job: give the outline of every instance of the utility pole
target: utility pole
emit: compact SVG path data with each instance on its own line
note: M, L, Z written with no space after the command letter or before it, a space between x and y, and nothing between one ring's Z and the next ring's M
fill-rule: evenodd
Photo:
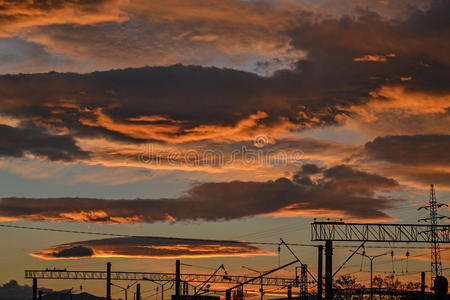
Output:
M300 287L299 291L299 295L301 299L305 299L307 298L308 290L308 286L307 269L307 265L303 264L300 267L301 270L299 283ZM295 268L296 274L296 280L298 283L298 276L299 278L297 271L298 267Z
M442 275L442 267L440 251L439 236L439 231L437 230L438 220L446 218L448 217L443 215L438 214L438 209L444 206L449 206L445 204L437 202L435 193L434 184L430 184L430 194L429 201L428 205L424 206L418 208L418 210L424 209L429 211L430 215L429 217L419 220L419 222L422 221L429 222L431 226L430 225L431 245L431 281L433 286L435 278Z
M183 281L183 295L189 295L189 283L187 281Z
M176 270L175 287L175 294L176 296L180 296L180 279L181 275L180 266L180 260L176 260Z
M308 297L308 283L307 270L307 266L306 264L302 264L301 267L301 279L302 289L303 299L307 299Z
M421 293L422 295L421 296L423 300L425 296L425 287L426 289L425 282L425 272L421 272Z
M333 296L332 279L333 275L332 268L333 244L331 240L327 240L325 246L325 286L326 300L333 300Z
M362 252L364 253L355 253L357 254L367 258L370 260L370 300L373 300L373 260L379 257L387 255L389 253L378 254L380 255L370 256L366 255L365 251Z
M106 300L111 300L111 264L109 261L107 264L107 271L106 288Z
M231 290L229 289L226 290L225 299L227 300L231 300Z
M137 284L136 287L136 299L134 300L139 300L141 299L140 294L140 284Z
M317 300L322 300L323 289L322 284L322 278L323 260L323 245L319 245L318 248L318 269L317 288Z
M33 278L33 298L31 299L36 300L37 300L37 278Z

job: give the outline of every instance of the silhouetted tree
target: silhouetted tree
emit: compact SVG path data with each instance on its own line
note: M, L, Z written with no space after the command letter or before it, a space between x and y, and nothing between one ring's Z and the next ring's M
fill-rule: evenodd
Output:
M338 278L335 282L335 289L346 290L359 289L365 287L362 285L357 283L357 281L356 277L348 274L344 274L339 277ZM350 300L355 297L357 297L358 296L346 295L337 295L336 294L335 299L340 300Z

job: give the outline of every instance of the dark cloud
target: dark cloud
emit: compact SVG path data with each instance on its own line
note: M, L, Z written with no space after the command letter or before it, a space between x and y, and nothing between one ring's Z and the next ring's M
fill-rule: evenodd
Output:
M293 175L293 181L300 184L313 184L313 182L310 177L310 175L312 175L320 173L323 169L318 166L314 164L304 164L301 168L301 170L300 170Z
M345 0L313 2L283 1L197 0L188 2L180 0L167 0L163 3L143 0L131 1L112 0L80 1L61 0L32 2L21 1L7 2L3 5L3 14L0 13L0 21L6 34L25 36L28 40L42 43L53 53L63 53L81 62L80 67L87 71L114 68L137 67L144 65L167 65L177 63L230 66L247 69L252 69L254 62L258 59L264 63L263 70L268 66L266 62L270 62L269 69L287 67L301 56L289 47L289 36L284 32L306 15L313 15L341 16L345 14L352 14L356 6L375 11L388 18L397 18L416 9L426 9L429 5L430 0L399 0L386 2L363 0L357 2ZM64 69L73 71L73 67ZM46 72L50 68L43 68Z
M314 164L306 164L302 166L301 171L302 172L299 172L295 175L302 174L311 175L319 173L324 169Z
M433 183L441 187L450 187L450 174L447 169L450 164L450 160L448 154L450 151L450 135L428 134L430 135L399 135L378 137L372 141L365 144L365 148L360 159L375 162L384 162L381 166L383 174L392 174L401 179L402 182L407 182L416 184L423 187Z
M103 257L107 256L112 257L122 256L131 257L149 257L162 258L185 257L226 256L269 256L274 255L274 253L266 251L245 242L235 241L206 240L194 239L154 237L144 237L135 237L113 238L83 241L53 246L48 249L32 254L32 256L49 259L95 257Z
M306 57L297 62L295 69L278 71L272 77L263 77L247 72L207 67L177 65L166 67L153 67L96 72L88 74L58 73L0 76L0 110L8 114L54 128L66 128L78 136L105 136L112 139L140 142L147 141L181 140L187 136L193 136L197 139L211 139L218 127L236 127L242 122L253 120L247 131L282 127L286 130L298 130L338 123L342 116L355 114L355 106L366 104L373 99L373 92L384 86L400 85L408 89L430 93L448 93L450 85L449 79L450 67L450 41L442 37L449 35L449 1L434 0L427 11L417 10L404 19L388 20L373 12L358 10L356 16L344 16L340 18L325 18L309 13L303 13L297 22L289 22L285 33L289 35L292 47L307 53ZM164 6L156 5L156 8L164 10ZM147 119L157 116L161 119Z
M413 135L409 136L405 135L399 136L391 136L379 137L372 141L365 144L365 149L368 155L372 159L385 161L398 164L421 167L422 166L450 166L450 135Z
M421 54L442 62L450 62L446 50L449 45L448 41L442 38L450 29L448 9L450 5L448 0L434 0L427 11L415 10L405 19L392 20L386 19L376 13L358 8L353 15L346 15L340 18L307 19L290 32L293 39L293 46L309 51L311 55L322 53L324 58L337 59L337 58L354 60L353 59L367 55L387 55L393 52L392 62L395 62L397 56L414 56L419 59ZM414 42L423 45L419 48L408 47ZM437 44L444 47L444 49L434 49ZM339 39L328 39L337 35ZM338 50L326 53L330 49ZM384 65L378 65L379 69ZM426 42L434 42L429 44Z
M136 141L150 140L164 128L168 128L162 135L173 139L195 133L196 128L203 125L218 126L236 126L241 121L259 114L256 123L249 129L261 127L269 128L291 123L299 128L312 127L318 125L335 123L334 117L341 111L335 106L345 100L324 98L311 101L308 91L303 91L296 81L283 82L282 78L266 78L247 72L224 69L177 65L169 67L158 67L107 71L88 74L64 74L56 73L25 75L9 75L0 77L0 99L6 100L0 105L2 111L20 118L31 119L51 127L67 128L80 136L106 136L116 139L132 139ZM150 121L137 118L162 115L163 119ZM152 125L154 129L145 131L145 125ZM143 127L140 137L129 132L140 132ZM345 101L358 102L357 98ZM108 123L104 120L106 115Z
M286 50L289 46L286 35L278 34L285 24L297 16L298 5L277 2L232 0L225 2L218 0L196 0L187 2L178 0L168 0L163 3L152 1L143 1L137 0L124 9L127 13L128 20L124 22L105 22L92 24L85 26L73 26L69 23L59 24L44 27L34 28L26 35L29 40L41 40L40 36L46 36L44 43L50 48L82 61L90 61L84 65L86 71L115 68L138 67L145 65L169 65L179 63L236 67L240 69L252 69L255 59L279 58L280 64L274 67L282 68L298 58L298 54Z
M437 0L432 2L429 9L425 12L420 10L414 11L407 19L393 20L387 20L375 13L369 11L359 10L355 16L344 16L338 19L318 19L314 16L302 22L295 28L289 30L293 46L308 52L307 59L298 62L298 71L309 75L311 86L320 85L335 88L334 97L338 97L340 92L360 97L383 85L401 84L413 90L421 90L431 92L449 92L450 50L450 41L442 37L450 35L450 2L446 0ZM410 81L402 82L400 77L411 77Z
M75 141L71 135L53 135L43 129L34 127L12 127L0 124L0 135L2 139L0 146L0 156L18 157L22 157L27 154L42 156L49 160L56 161L73 161L79 159L84 159L89 157L89 153L82 150L77 146Z
M379 195L378 192L391 191L398 187L398 183L391 179L357 170L347 166L339 166L321 170L320 176L311 178L301 170L295 177L295 181L285 178L264 182L246 182L238 181L214 183L204 183L195 185L179 198L167 199L108 200L102 199L68 198L33 199L23 198L3 198L0 203L0 216L6 219L15 219L115 223L129 223L167 221L187 221L198 220L213 221L228 220L252 216L283 213L292 214L309 214L313 211L321 210L327 213L362 219L386 219L390 217L381 210L391 208L396 200L388 197Z
M399 169L392 169L391 172L392 173L402 177L402 180L416 183L423 187L428 187L431 183L435 184L437 189L446 188L448 189L450 186L450 172L440 170L436 169L424 168L401 168Z
M81 246L74 246L74 247L62 249L51 254L52 256L60 258L76 258L89 257L93 255L94 253L92 249L87 247Z

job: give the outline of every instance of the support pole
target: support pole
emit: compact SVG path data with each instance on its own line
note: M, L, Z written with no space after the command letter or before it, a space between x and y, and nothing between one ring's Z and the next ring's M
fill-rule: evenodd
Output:
M323 247L324 246L320 245L318 247L318 270L317 289L317 300L322 300L323 290L322 274L323 268Z
M189 295L189 285L187 281L184 281L183 284L183 295Z
M264 298L264 293L263 282L263 278L261 278L260 293L260 300L263 300Z
M231 300L231 291L232 290L228 289L226 291L225 299L227 300Z
M421 272L421 299L424 299L425 295L425 287L426 289L425 282L425 272Z
M137 284L136 287L136 300L140 300L141 299L140 290L140 284Z
M289 285L288 288L287 296L288 300L292 300L292 286Z
M325 265L326 263L325 270L325 286L326 300L333 300L332 279L332 273L333 275L332 268L332 261L333 249L333 245L331 240L327 240L325 246Z
M370 300L373 300L373 258L371 258L370 261Z
M307 266L306 264L302 264L301 267L301 278L303 294L303 299L307 299L308 297L308 289Z
M31 299L36 300L37 300L37 278L33 278L33 298Z
M111 264L109 261L107 264L107 270L106 287L106 300L111 300Z
M176 296L180 296L180 264L180 260L176 260L176 271L175 288L175 294Z

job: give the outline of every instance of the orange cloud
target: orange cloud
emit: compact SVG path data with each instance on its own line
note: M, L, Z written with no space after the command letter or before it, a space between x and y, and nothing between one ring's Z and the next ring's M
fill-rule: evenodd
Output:
M450 95L446 94L442 95L430 94L423 92L408 91L403 86L384 86L371 94L375 100L369 102L366 107L376 113L380 112L396 110L400 110L404 113L410 114L412 115L417 114L446 113L446 109L450 106Z
M371 93L371 98L365 105L356 105L342 109L350 113L338 116L337 119L345 126L357 130L365 131L369 137L375 137L381 135L422 134L450 134L450 119L447 112L450 105L450 94L446 93L439 94L408 90L404 87L399 85L391 86L386 85Z
M354 61L357 62L383 62L383 63L387 62L389 58L394 58L396 55L393 53L388 53L390 54L382 55L366 55L362 57L354 58Z
M129 18L121 9L124 4L128 3L128 0L109 0L105 1L101 0L87 2L59 0L50 2L44 1L1 1L2 10L0 12L0 36L6 37L15 35L17 32L29 27L53 25L58 24L72 24L85 25L111 21L122 22Z
M316 218L323 218L342 219L348 222L362 222L366 223L393 222L400 221L397 218L387 215L383 218L361 218L353 216L349 214L344 210L315 209L308 209L305 205L299 204L293 204L272 213L265 215L278 218L295 218L299 217Z
M5 125L7 125L13 127L17 127L20 123L21 120L7 115L4 115L0 114L0 124Z
M252 141L258 133L263 132L267 135L276 135L280 137L289 135L291 130L300 126L293 124L283 117L279 123L273 126L265 126L259 121L268 118L268 113L261 111L250 115L246 118L239 121L233 126L207 125L201 125L191 128L182 128L183 121L170 120L170 123L162 124L158 123L158 121L170 119L159 116L142 116L138 118L131 118L126 122L113 120L112 118L103 113L101 109L93 111L96 116L95 120L85 118L79 121L86 126L100 127L129 136L136 139L160 140L175 143L180 143L205 140L226 141L239 141L248 140ZM145 121L144 125L142 121Z
M88 222L94 220L98 223L102 222L105 223L120 224L124 224L137 223L142 222L142 218L138 216L122 217L111 217L104 211L100 210L94 211L84 211L61 213L60 218L56 217L51 221L63 221L84 222Z
M234 241L223 241L169 238L155 237L126 237L124 238L116 238L93 240L57 245L30 255L39 258L47 260L110 257L149 258L175 258L186 257L193 258L216 257L225 257L229 256L238 257L263 256L275 256L276 254L259 248L246 242Z

